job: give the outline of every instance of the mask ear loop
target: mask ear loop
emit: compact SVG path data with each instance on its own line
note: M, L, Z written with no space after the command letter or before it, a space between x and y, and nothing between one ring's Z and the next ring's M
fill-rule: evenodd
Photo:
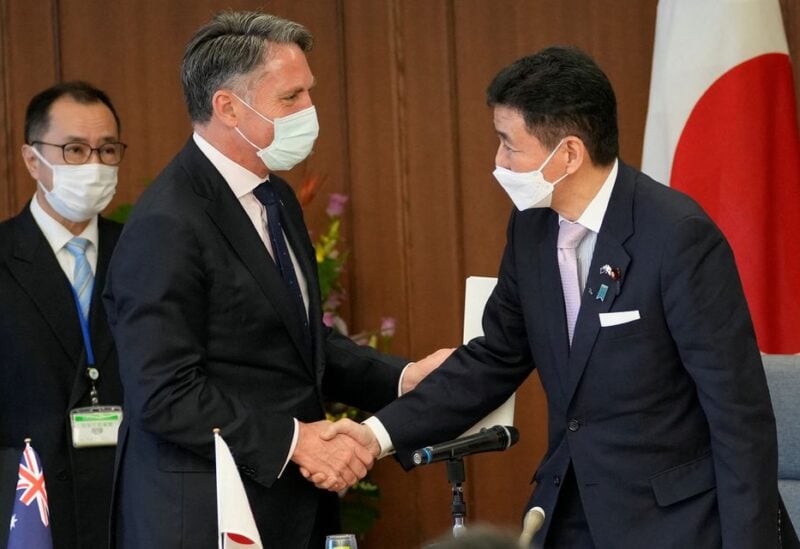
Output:
M31 149L39 160L53 172L54 177L55 175L55 171L53 165L49 163L37 149L34 145L30 145ZM52 192L48 190L41 181L42 180L37 179L37 186L41 189L45 196ZM55 176L51 185L55 188Z
M549 162L554 156L564 142L566 138L562 138L556 146L548 156L537 171L542 174L542 180L544 177L543 170ZM560 177L556 180L552 182L547 182L554 186L557 184L569 175L569 173L566 173Z
M258 111L252 106L247 102L237 95L236 93L232 92L232 95L238 99L242 103L260 117L264 120L274 125L276 125L274 121L268 118Z
M235 127L234 130L249 144L255 149L258 151L263 150L251 141L240 131L238 127Z
M259 112L247 102L240 97L234 92L231 92L234 97L235 97L243 104L264 120L265 120L275 126L274 122ZM258 146L246 137L237 126L233 129L249 144L257 151L264 150Z
M562 138L556 146L547 157L543 163L542 163L537 171L542 172L543 170L549 162L553 157L563 143L566 138Z
M53 165L45 159L43 155L39 152L35 145L30 145L31 148L34 153L40 161L44 163L47 167L51 169L51 172L53 169Z

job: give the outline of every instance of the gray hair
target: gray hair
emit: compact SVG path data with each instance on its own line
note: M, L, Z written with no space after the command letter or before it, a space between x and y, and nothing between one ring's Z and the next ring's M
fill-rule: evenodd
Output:
M185 49L181 71L181 77L185 100L192 123L206 123L212 118L212 98L215 92L222 88L241 88L242 77L246 77L264 61L269 53L269 44L296 44L304 52L310 51L313 45L313 37L305 27L297 23L275 16L258 12L244 11L224 11L215 15L213 19L196 32Z

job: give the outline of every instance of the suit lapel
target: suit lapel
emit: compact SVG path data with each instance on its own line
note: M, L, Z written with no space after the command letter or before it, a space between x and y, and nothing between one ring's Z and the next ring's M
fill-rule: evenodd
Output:
M112 252L115 246L118 234L106 228L106 220L98 218L99 245L95 278L90 311L90 332L92 340L93 350L96 364L103 364L114 347L113 341L103 309L102 295L106 280L106 276Z
M311 370L311 351L305 343L296 311L277 267L267 251L239 202L228 185L213 165L190 139L182 153L184 167L189 173L196 192L208 199L206 211L212 221L253 277L264 295L278 312L291 338L300 351L309 370Z
M62 366L73 368L81 359L83 348L79 321L70 283L64 274L51 248L32 217L28 206L17 218L14 231L14 246L13 257L9 264L10 271L21 287L30 297L62 346L69 363Z
M632 173L624 164L620 163L619 171L597 240L582 299L581 306L576 323L572 346L570 351L567 371L569 378L566 396L571 399L581 379L600 329L599 314L609 312L622 286L630 261L630 257L623 244L633 232L633 201L634 181ZM619 286L606 274L600 273L603 265L619 268L622 275ZM604 284L608 287L603 299L598 299L600 288Z

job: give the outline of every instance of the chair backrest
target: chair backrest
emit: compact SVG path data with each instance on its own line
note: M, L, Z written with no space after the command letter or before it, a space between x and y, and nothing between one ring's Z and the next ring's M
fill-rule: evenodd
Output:
M762 360L765 370L776 420L779 457L778 475L780 492L792 521L795 525L800 524L800 355L763 355Z

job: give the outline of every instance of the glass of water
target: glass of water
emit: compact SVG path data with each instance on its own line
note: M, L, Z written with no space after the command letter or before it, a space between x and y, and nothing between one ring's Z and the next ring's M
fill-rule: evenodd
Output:
M337 534L335 535L328 535L326 538L325 549L332 549L336 548L341 549L357 549L357 544L355 534Z

